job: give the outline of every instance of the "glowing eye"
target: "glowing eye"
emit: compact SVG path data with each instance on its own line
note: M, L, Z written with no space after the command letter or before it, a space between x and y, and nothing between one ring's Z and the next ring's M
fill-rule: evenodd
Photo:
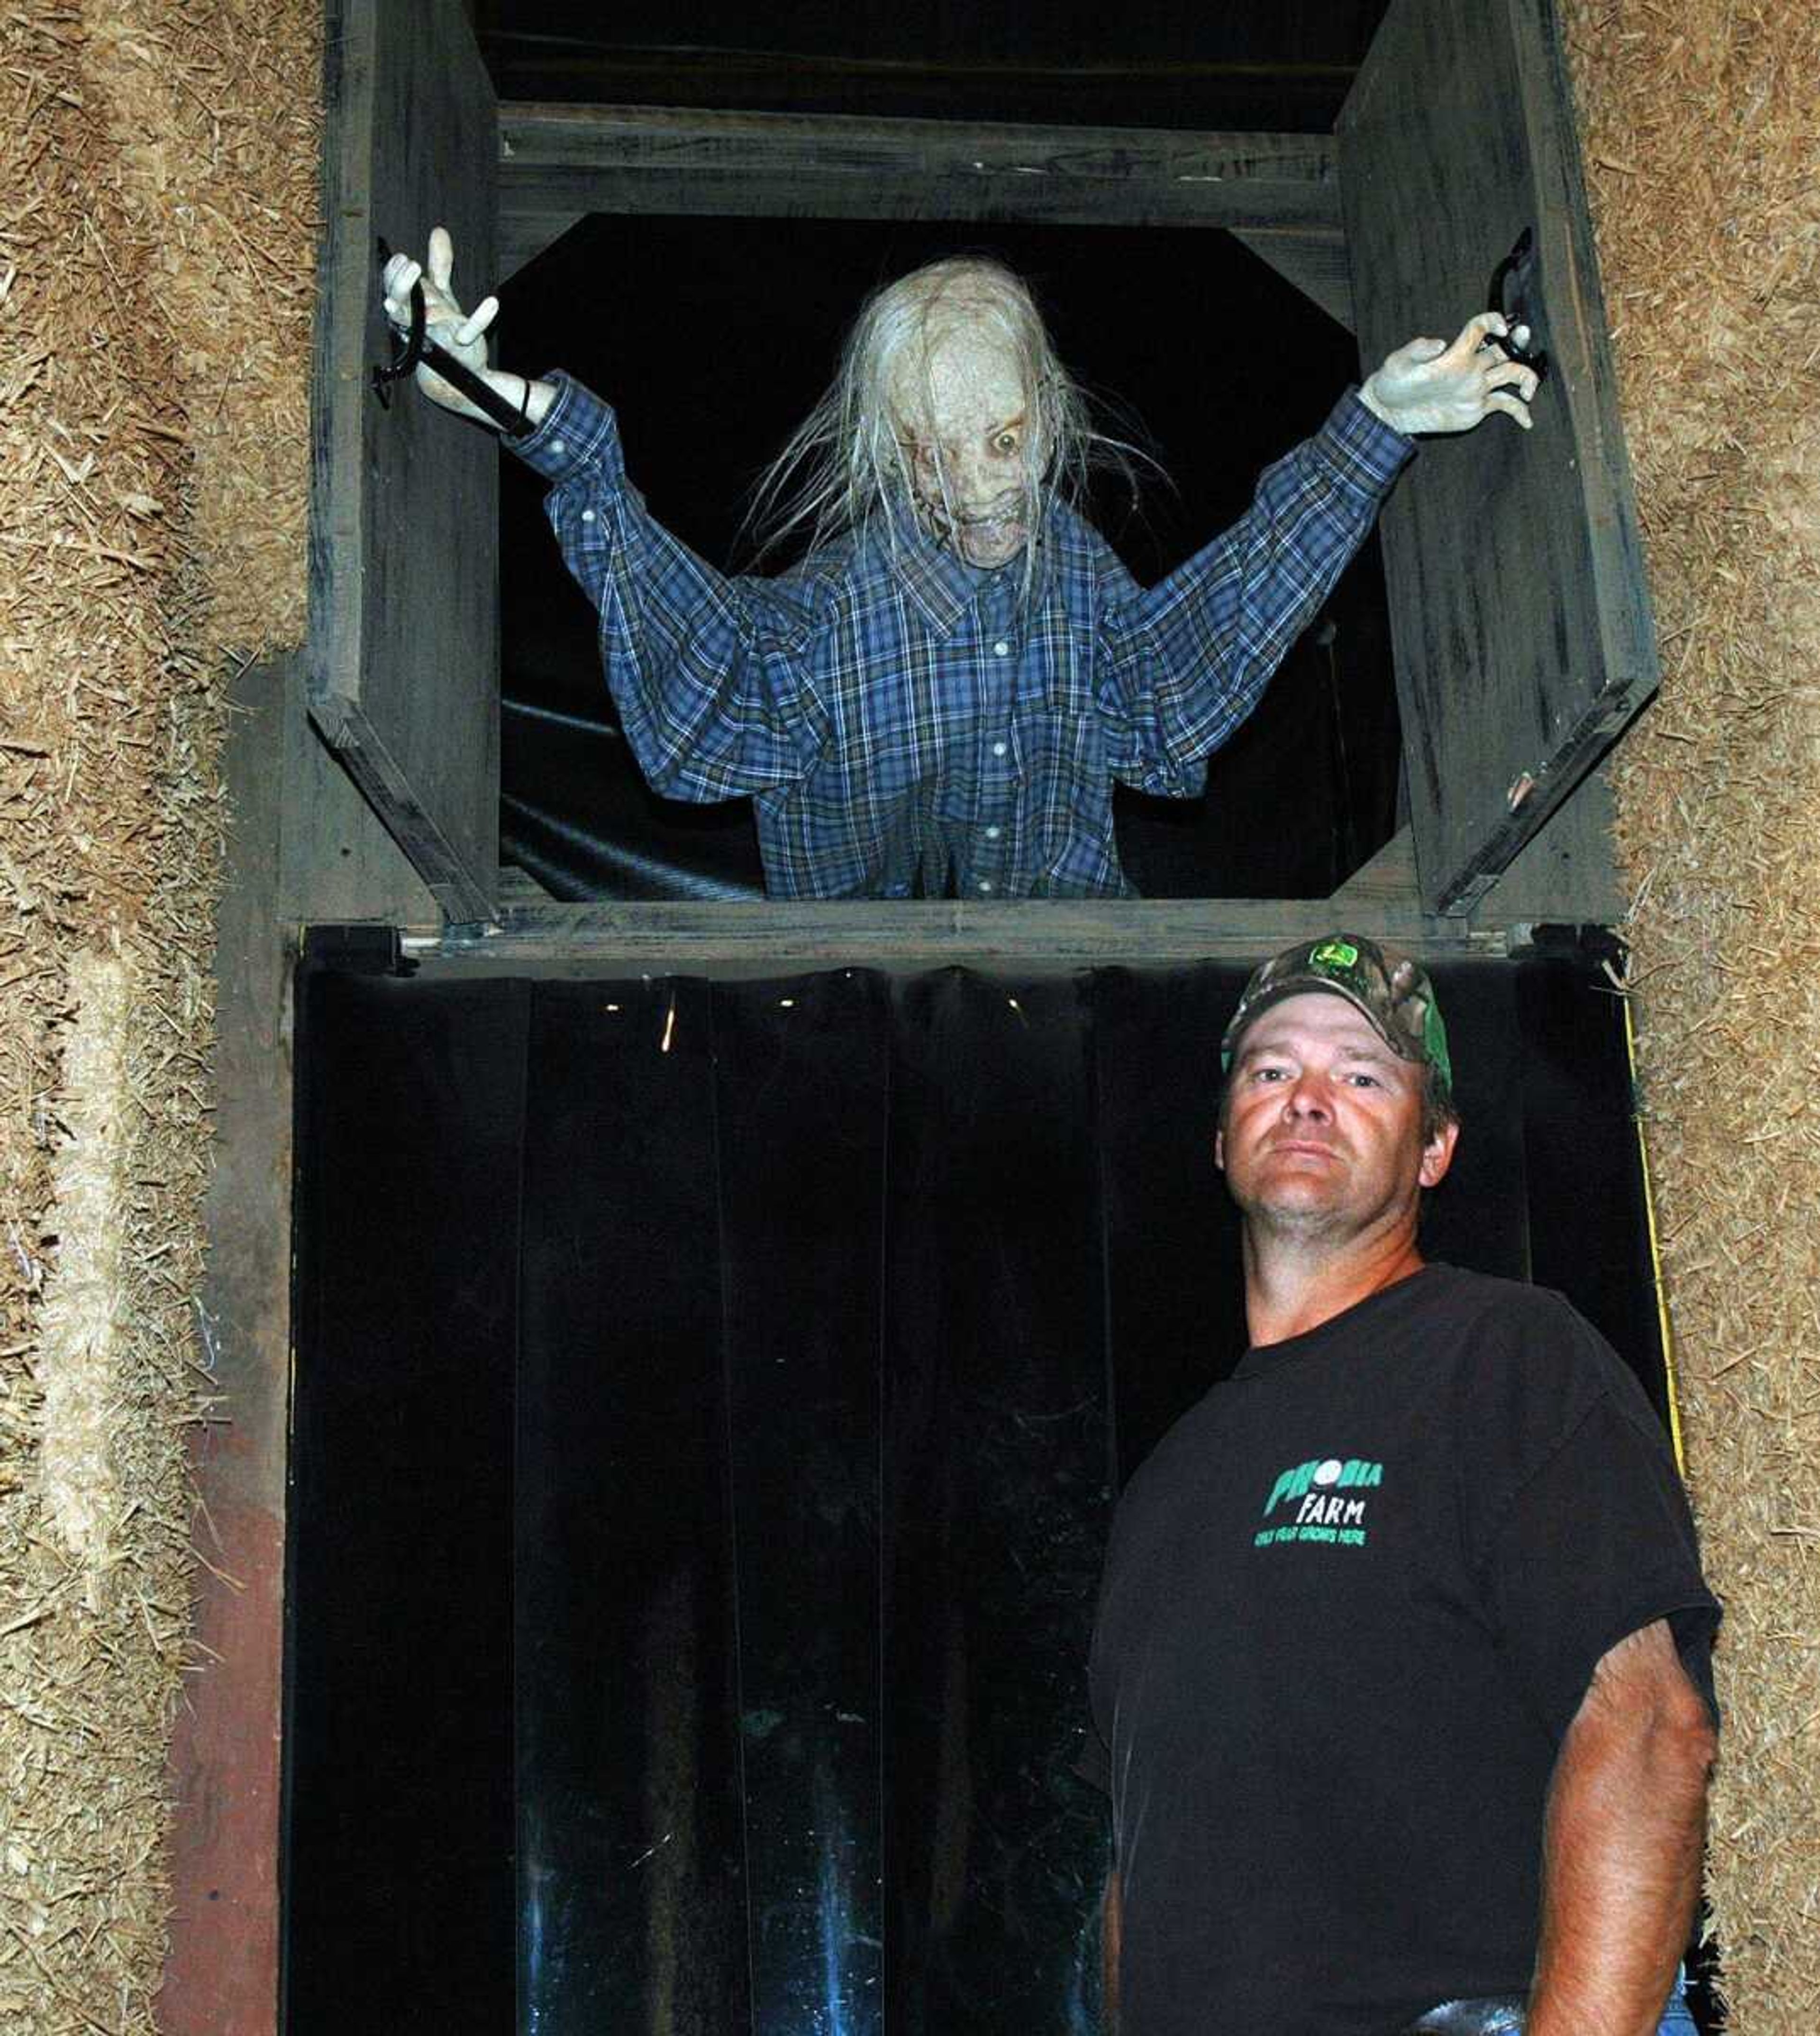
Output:
M1018 451L1019 439L1015 432L1005 431L998 434L993 441L994 449L1002 454L1010 454Z

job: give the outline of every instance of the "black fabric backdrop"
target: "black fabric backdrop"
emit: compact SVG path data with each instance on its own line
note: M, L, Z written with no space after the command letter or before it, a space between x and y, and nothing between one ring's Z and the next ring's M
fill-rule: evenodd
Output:
M1214 964L1017 982L951 970L902 979L849 970L774 983L429 982L307 968L300 986L298 1287L287 1734L285 2000L290 2036L352 2030L1010 2034L1092 2027L1104 1810L1072 1770L1083 1724L1083 1661L1101 1543L1118 1482L1242 1347L1235 1227L1209 1159L1219 1035L1242 971ZM1430 1209L1431 1255L1565 1288L1665 1403L1620 1012L1591 962L1573 956L1440 967L1467 1128L1453 1175Z

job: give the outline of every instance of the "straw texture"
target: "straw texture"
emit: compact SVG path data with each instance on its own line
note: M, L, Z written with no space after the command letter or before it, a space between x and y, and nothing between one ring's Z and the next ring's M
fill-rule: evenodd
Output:
M1738 2036L1807 2036L1820 2021L1820 10L1789 0L1687 0L1676 7L1573 0L1566 12L1588 176L1665 668L1661 699L1619 749L1615 778L1645 1115L1692 1482L1712 1575L1727 1604L1719 1683L1728 1715L1711 1837L1711 1895Z
M315 239L320 30L316 7L289 0L32 0L0 6L0 2027L43 2036L151 2030L167 1927L165 1748L185 1676L201 1667L188 1641L191 1499L184 1442L197 1423L214 1418L209 1335L198 1314L210 1113L211 943L225 825L217 767L225 684L238 660L296 641L303 627L308 345Z

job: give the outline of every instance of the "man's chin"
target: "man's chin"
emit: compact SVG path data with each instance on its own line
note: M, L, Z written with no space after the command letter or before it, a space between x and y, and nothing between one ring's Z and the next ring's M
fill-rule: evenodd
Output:
M1278 1167L1233 1188L1234 1197L1245 1213L1268 1223L1294 1228L1321 1227L1343 1216L1344 1197L1332 1173L1318 1167L1301 1170Z
M1326 1208L1343 1199L1331 1181L1311 1174L1279 1174L1257 1186L1255 1197L1260 1205L1287 1209Z

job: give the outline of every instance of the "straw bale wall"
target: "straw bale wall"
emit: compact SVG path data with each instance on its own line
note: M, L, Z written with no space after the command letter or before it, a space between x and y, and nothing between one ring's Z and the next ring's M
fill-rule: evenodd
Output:
M1728 1718L1713 1805L1710 1884L1735 2030L1742 2036L1806 2036L1820 2024L1820 11L1803 0L1573 0L1567 13L1607 307L1615 333L1664 665L1662 697L1619 751L1616 782L1645 1107L1690 1465L1710 1567L1727 1606L1718 1678Z
M317 202L319 25L315 0L18 0L0 8L0 2027L45 2035L152 2030L167 1926L165 1748L185 1676L200 1665L189 1642L190 1506L184 1441L213 1408L208 1329L197 1313L209 1132L212 916L224 829L217 762L225 682L236 661L299 639L303 620L308 337Z

